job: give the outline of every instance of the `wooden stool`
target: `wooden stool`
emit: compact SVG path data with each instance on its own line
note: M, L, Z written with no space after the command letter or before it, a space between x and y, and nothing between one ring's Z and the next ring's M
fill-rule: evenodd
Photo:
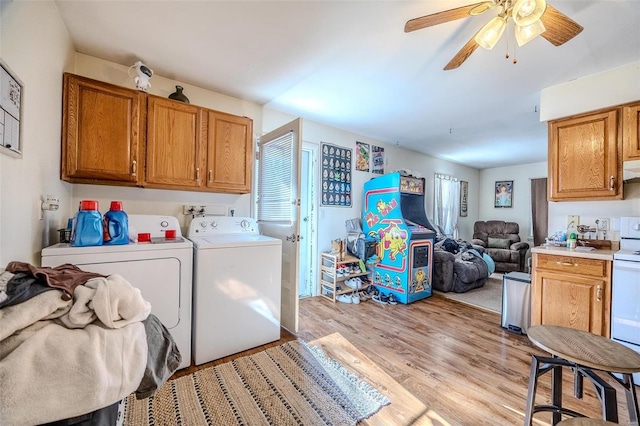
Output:
M593 419L581 417L576 417L578 418L573 418L562 421L557 426L617 426L618 424L603 420L597 419Z
M527 336L535 345L552 354L554 358L549 358L533 355L529 383L527 403L524 425L530 426L534 413L542 411L553 411L553 426L560 422L562 413L579 418L582 414L562 407L562 367L569 367L574 373L574 397L582 398L584 376L591 381L602 404L603 419L614 423L618 422L616 390L591 370L597 370L607 373L626 390L627 405L631 424L637 425L640 415L632 373L640 372L640 354L613 340L587 332L559 326L539 325L528 328ZM552 405L535 406L535 396L538 377L549 371L552 371ZM623 379L616 377L612 373L618 373Z

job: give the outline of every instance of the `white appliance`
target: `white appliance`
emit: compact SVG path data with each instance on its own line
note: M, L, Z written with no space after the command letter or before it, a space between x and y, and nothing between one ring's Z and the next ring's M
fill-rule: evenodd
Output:
M640 353L640 217L622 217L620 221L620 250L614 254L613 267L611 321L611 338ZM633 375L635 384L640 384L640 372Z
M183 238L177 218L169 216L143 215L128 215L130 232L151 234L151 242L132 243L124 245L79 247L73 247L66 243L61 243L42 249L42 266L52 267L67 263L73 264L84 270L105 275L119 274L133 286L139 288L144 299L151 303L152 311L169 331L175 341L182 356L182 361L179 368L189 367L191 360L191 314L193 258L193 245L190 240ZM165 239L165 230L175 230L176 238Z
M195 217L190 224L188 234L194 245L193 347L194 363L198 365L278 340L280 336L281 276L282 240L260 235L256 220L243 217L209 217Z

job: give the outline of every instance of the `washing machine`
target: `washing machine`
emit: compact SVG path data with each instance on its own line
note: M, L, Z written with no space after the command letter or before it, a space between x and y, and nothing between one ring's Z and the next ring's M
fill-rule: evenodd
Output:
M260 234L255 220L247 217L209 217L195 217L191 222L187 236L193 241L194 251L193 331L192 346L194 363L198 365L278 340L280 336L280 326L282 241Z
M109 245L82 247L73 247L67 243L61 243L42 249L41 265L52 267L67 263L76 265L81 269L106 275L119 274L133 286L139 288L144 299L151 303L152 312L165 325L176 343L183 358L179 368L189 367L191 360L191 333L193 246L192 242L182 236L178 219L170 216L144 215L128 215L130 233L149 233L152 239L148 242L132 243L124 245ZM167 230L175 230L175 238L165 238Z

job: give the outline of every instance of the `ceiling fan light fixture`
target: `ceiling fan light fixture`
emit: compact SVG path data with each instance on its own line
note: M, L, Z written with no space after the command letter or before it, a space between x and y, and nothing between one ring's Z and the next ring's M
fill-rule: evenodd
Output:
M515 24L522 27L528 26L539 20L540 17L542 16L546 9L546 0L516 0L512 9L511 14Z
M477 44L485 49L490 50L494 47L502 35L507 25L507 20L501 16L497 16L491 20L476 34L475 39Z
M527 26L515 26L515 36L518 46L520 47L527 43L547 30L541 20L538 20L533 23Z

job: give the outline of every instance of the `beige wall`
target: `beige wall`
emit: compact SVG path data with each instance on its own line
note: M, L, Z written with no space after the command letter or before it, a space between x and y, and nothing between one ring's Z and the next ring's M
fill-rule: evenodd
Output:
M460 238L470 237L473 229L473 224L477 219L479 211L476 207L479 184L479 170L403 149L395 145L389 144L342 130L330 127L308 120L304 120L302 141L320 146L321 142L334 144L355 150L357 141L385 148L385 173L401 169L407 169L419 174L426 178L426 192L425 196L426 212L429 218L433 218L434 173L445 173L469 182L469 215L465 218L459 218ZM352 204L351 208L337 207L319 207L318 218L318 252L329 250L331 239L345 238L345 221L354 218L361 218L363 199L363 188L365 182L379 175L354 170L352 174ZM265 108L264 113L264 126L265 133L289 122L296 117Z
M0 42L2 58L24 83L23 98L23 156L20 160L0 153L0 268L10 261L17 260L39 264L40 248L56 240L56 230L64 217L70 213L67 207L71 198L71 186L59 180L60 139L62 80L62 73L72 59L73 51L68 35L53 2L3 2L1 6ZM43 221L39 219L41 197L47 194L59 196L62 208L57 212L46 212Z
M518 222L520 230L520 237L522 241L527 241L527 237L531 234L530 214L531 210L531 189L530 180L536 178L543 178L547 176L547 162L543 162L514 166L485 169L480 172L480 186L479 215L482 220L498 220ZM512 208L495 208L495 181L513 181Z
M19 160L0 153L0 267L15 259L38 264L41 248L57 241L56 229L65 226L67 218L73 214L79 200L89 198L98 200L103 210L111 200L122 200L128 213L165 214L180 217L184 228L188 221L182 214L182 205L188 203L221 204L235 209L237 215L251 215L253 206L252 195L235 195L69 184L59 180L62 73L66 71L133 88L133 81L127 67L75 52L54 3L50 1L28 2L4 2L0 3L0 55L24 83L23 157ZM384 147L387 160L385 170L409 169L427 178L426 208L428 216L433 216L433 173L447 173L469 182L469 217L459 219L460 237L470 240L475 220L499 217L521 223L521 233L528 233L528 221L523 210L527 205L528 179L544 175L542 163L481 171L406 150L396 146L305 120L303 140L315 144L325 141L355 149L355 142L359 141ZM253 118L255 136L283 124L291 117L248 102L205 90L154 74L150 93L167 97L180 83L193 104ZM640 184L626 184L624 201L551 203L549 230L561 229L566 223L566 214L580 214L586 224L598 217L617 217L623 215L640 215ZM362 186L374 174L354 171L354 205L350 208L335 208L325 207L320 209L319 250L327 249L329 240L343 234L345 220L361 216ZM493 186L495 180L515 180L514 209L493 209ZM60 197L60 211L48 212L40 219L40 201L47 193ZM598 76L597 81L607 81L606 77ZM547 97L547 102L552 102L553 97Z
M640 62L635 62L627 65L544 89L541 93L541 120L548 120L559 118L638 100L640 99ZM622 216L640 216L640 183L624 183L624 200L612 201L549 202L549 233L567 228L567 215L579 215L581 224L595 226L595 220L599 218L614 218ZM609 234L616 238L618 234Z
M543 162L517 166L485 169L480 172L481 177L480 202L480 216L482 220L501 220L518 222L520 229L520 235L523 240L530 234L530 179L548 177L547 162ZM566 230L569 215L580 215L580 224L589 225L595 228L595 220L599 218L618 218L622 216L640 216L640 183L624 183L624 189L625 199L617 201L597 201L549 202L548 236L557 231ZM494 199L493 194L495 183L499 180L514 180L514 208L493 208ZM607 239L619 239L619 234L615 232L609 232Z

